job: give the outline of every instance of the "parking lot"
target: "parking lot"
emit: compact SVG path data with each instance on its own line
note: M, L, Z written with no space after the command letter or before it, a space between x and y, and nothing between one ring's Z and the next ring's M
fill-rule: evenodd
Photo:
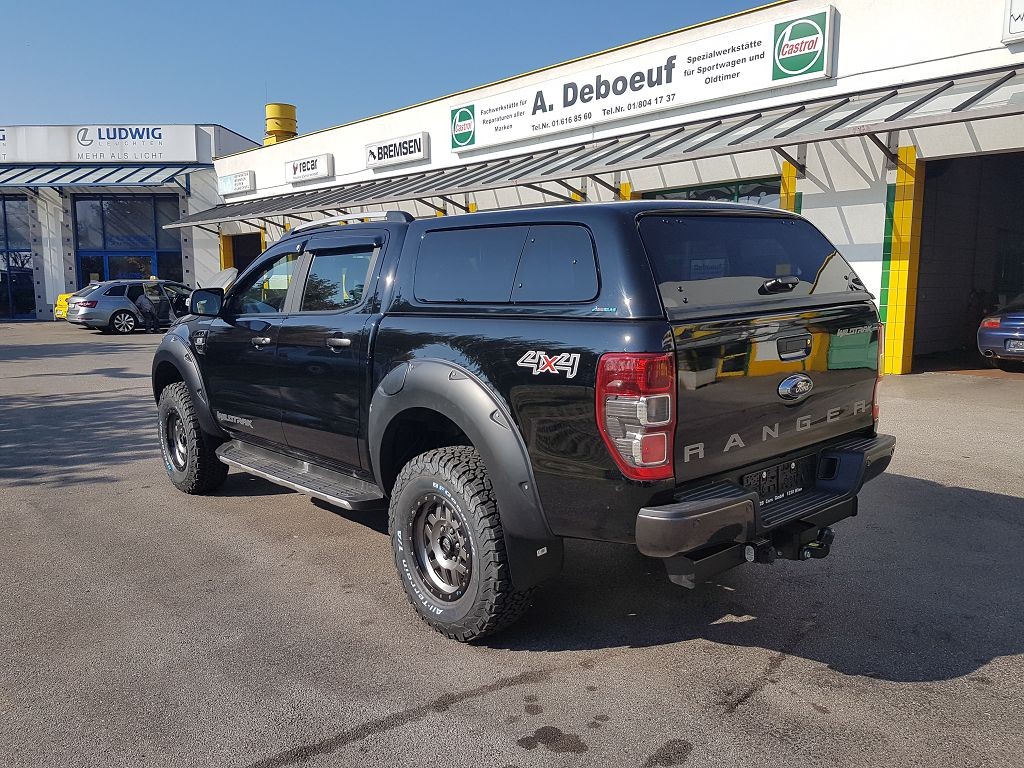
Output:
M0 324L0 684L0 766L644 766L1024 766L1024 614L1022 604L1024 533L1024 374L993 377L935 372L884 380L882 428L898 435L897 455L887 474L863 491L860 516L837 524L834 552L824 561L741 567L692 592L670 585L660 565L623 546L569 542L564 573L539 591L532 611L508 632L468 647L446 640L416 618L395 575L384 519L345 512L234 471L216 497L184 497L168 483L159 457L148 371L157 336L103 336L61 324Z

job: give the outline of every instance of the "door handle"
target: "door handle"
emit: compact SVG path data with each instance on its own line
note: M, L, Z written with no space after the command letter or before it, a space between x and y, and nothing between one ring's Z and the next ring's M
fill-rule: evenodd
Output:
M334 351L338 351L344 348L350 347L352 343L351 339L343 337L330 337L326 339L326 345Z
M271 343L271 338L263 336L256 336L251 338L251 342L254 347L258 349L262 348L262 347Z

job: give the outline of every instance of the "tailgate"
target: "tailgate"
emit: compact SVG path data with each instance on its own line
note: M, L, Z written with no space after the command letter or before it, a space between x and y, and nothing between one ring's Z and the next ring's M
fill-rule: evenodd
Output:
M744 318L724 318L696 323L672 322L676 352L678 398L675 443L675 476L678 483L743 467L873 425L872 404L878 364L878 329L876 312L869 302Z
M680 483L764 461L873 424L872 405L878 362L878 316L864 285L836 248L809 222L791 214L766 209L730 208L658 210L639 216L638 227L673 334L677 360L678 399L674 456L676 481Z

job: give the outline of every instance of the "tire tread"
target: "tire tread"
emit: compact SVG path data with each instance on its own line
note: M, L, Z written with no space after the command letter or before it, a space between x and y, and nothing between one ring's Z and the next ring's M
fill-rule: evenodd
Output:
M195 456L195 461L190 464L184 480L177 482L172 476L172 481L179 490L191 495L202 495L214 491L224 483L228 473L228 466L219 460L216 454L217 442L202 430L189 389L185 383L180 381L168 385L162 392L160 398L160 417L162 422L165 408L175 408L186 427L189 453Z
M479 600L462 620L453 623L441 622L420 610L420 604L406 588L407 597L424 621L449 638L464 642L480 639L507 627L520 618L531 605L534 589L516 590L511 580L502 525L491 482L479 453L472 446L451 446L425 452L408 462L400 472L392 492L392 502L389 508L389 532L393 537L395 529L402 526L399 516L404 512L396 504L406 484L416 477L436 475L448 481L468 504L466 524L474 529L477 537L480 577Z

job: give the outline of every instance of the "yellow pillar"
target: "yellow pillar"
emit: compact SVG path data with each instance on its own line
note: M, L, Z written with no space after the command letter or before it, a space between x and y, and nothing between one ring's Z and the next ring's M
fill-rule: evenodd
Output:
M784 210L796 213L800 213L799 196L797 189L797 167L788 161L783 161L780 190L780 207Z
M912 362L924 184L924 163L917 159L915 146L899 147L895 184L890 185L886 209L885 242L883 246L882 290L879 300L882 319L885 324L884 374L910 373Z
M219 237L220 245L220 266L221 270L234 267L233 248L233 241L231 236L221 233Z

